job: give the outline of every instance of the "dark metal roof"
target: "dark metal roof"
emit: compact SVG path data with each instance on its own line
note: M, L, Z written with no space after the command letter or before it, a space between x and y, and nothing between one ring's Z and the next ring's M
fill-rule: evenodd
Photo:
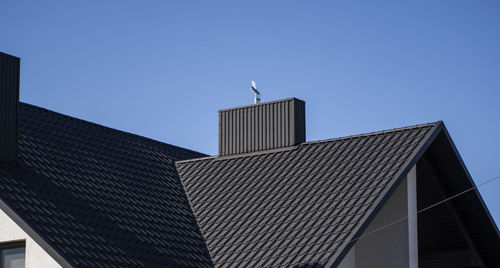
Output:
M360 234L374 215L425 149L441 124L434 123L325 141L306 143L283 150L279 150L229 157L210 158L177 162L177 167L202 232L216 267L286 267L314 265L330 265L337 260L341 260L350 240Z
M214 264L219 267L293 266L307 267L337 265L352 245L352 241L359 237L414 164L424 156L433 164L446 194L452 195L474 185L444 126L441 122L316 142L264 151L218 157L204 157L199 153L90 123L26 104L21 104L19 115L19 164L0 163L0 207L63 266L169 267L176 266L209 267ZM494 267L499 265L500 240L497 229L478 192L474 190L452 201L475 246L488 265Z
M97 125L26 104L20 104L19 165L0 163L0 208L6 212L62 265L84 267L128 267L135 266L158 267L184 266L197 267L211 267L212 263L189 204L175 167L174 161L204 156L195 152Z

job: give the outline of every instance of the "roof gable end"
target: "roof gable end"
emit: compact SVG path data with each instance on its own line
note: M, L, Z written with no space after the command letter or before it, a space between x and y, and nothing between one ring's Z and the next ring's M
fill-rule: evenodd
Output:
M399 178L405 176L412 161L424 152L429 140L443 127L441 122L320 142L305 143L288 150L270 152L266 154L252 154L229 158L207 158L199 160L177 162L177 167L195 214L216 266L257 266L261 265L292 266L315 264L327 265L342 258L350 241L376 213L379 205L396 185Z

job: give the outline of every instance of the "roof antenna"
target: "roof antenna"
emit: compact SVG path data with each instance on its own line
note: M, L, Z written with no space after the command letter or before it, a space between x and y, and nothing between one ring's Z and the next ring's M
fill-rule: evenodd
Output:
M255 94L254 101L255 105L256 104L260 103L261 98L260 97L260 92L256 89L256 85L255 81L252 80L251 83L252 86L251 87L252 92Z

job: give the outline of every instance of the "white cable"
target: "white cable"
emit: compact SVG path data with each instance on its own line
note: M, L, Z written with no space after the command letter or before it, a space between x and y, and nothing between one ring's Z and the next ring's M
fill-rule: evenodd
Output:
M473 187L472 187L461 192L451 196L443 200L417 211L417 214L426 211L430 209L446 202L457 197L475 189L481 186L494 181L498 179L500 179L500 175L490 179ZM380 227L369 232L357 238L350 241L350 243L354 242L360 239L368 236L376 232L380 231L400 222L405 220L409 217L407 216L404 217L399 219L395 221Z

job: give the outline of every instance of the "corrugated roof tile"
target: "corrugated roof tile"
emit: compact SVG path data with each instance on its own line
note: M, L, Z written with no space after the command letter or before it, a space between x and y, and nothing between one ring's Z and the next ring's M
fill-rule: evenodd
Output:
M258 154L227 157L214 157L197 160L177 162L178 170L210 252L217 267L286 267L301 264L324 265L332 257L392 179L434 124L427 124L408 128L317 142L305 143L284 151L271 151Z
M136 266L159 267L176 266L211 267L212 263L183 189L174 162L204 156L195 152L101 126L52 112L27 104L20 104L19 123L19 165L0 164L0 198L37 232L46 241L67 260L75 266L95 267L111 266L118 267Z

